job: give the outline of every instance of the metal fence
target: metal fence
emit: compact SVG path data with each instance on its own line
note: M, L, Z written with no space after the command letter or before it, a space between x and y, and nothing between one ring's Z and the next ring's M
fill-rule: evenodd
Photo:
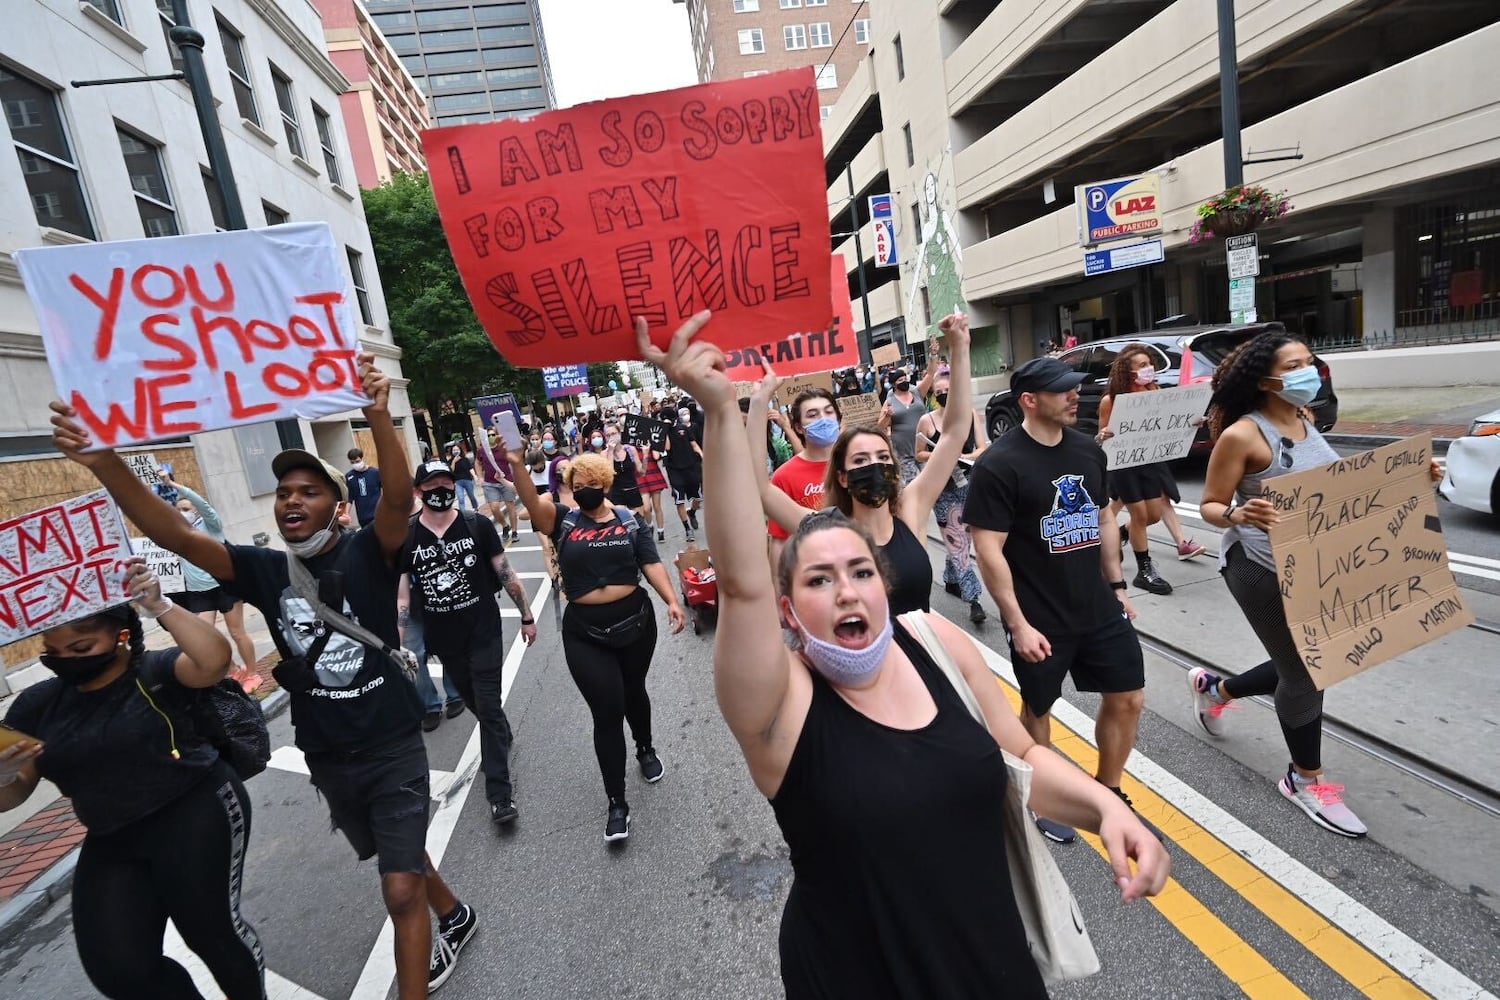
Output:
M1394 329L1340 338L1328 337L1313 337L1313 347L1321 353L1476 343L1500 341L1500 318L1487 318L1458 322L1431 323L1422 325L1399 326Z

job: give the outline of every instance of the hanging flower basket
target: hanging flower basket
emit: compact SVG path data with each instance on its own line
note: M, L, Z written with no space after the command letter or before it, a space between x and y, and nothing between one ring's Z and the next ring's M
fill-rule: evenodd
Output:
M1260 226L1277 221L1293 208L1285 191L1271 192L1261 186L1246 186L1229 189L1200 205L1190 235L1190 243L1199 243L1215 237L1223 238L1255 232Z

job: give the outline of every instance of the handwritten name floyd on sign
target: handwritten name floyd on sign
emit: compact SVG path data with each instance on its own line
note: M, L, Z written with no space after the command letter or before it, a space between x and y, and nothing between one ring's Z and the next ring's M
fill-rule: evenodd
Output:
M132 550L121 516L105 491L98 490L0 523L0 645L11 643L56 625L64 624L126 601L122 572Z
M1475 621L1451 573L1429 472L1432 453L1430 435L1423 435L1342 459L1322 468L1268 479L1263 496L1277 506L1281 520L1270 532L1287 619L1309 673L1319 690Z
M295 223L265 229L21 250L15 254L29 296L39 318L47 359L60 394L74 407L98 447L115 447L242 425L296 417L314 418L366 405L357 371L358 337L348 302L343 258L326 223Z
M1212 395L1211 383L1202 382L1167 389L1126 393L1114 397L1110 423L1114 436L1104 442L1109 469L1119 469L1186 458Z
M644 316L661 347L679 323L706 307L724 315L713 326L714 341L726 349L775 340L794 330L823 330L829 322L829 224L817 89L811 67L572 107L531 118L430 130L422 133L435 195L448 241L473 306L497 350L513 364L537 367L563 362L608 361L637 356L632 316Z

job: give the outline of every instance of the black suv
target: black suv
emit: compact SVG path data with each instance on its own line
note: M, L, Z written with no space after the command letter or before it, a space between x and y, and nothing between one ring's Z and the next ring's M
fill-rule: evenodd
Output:
M1217 365L1239 345L1264 331L1283 331L1280 323L1180 327L1153 333L1110 338L1079 345L1060 354L1059 359L1087 377L1081 385L1077 428L1092 435L1098 431L1098 407L1107 387L1109 370L1120 350L1131 343L1143 343L1152 351L1158 386L1166 388L1210 380ZM991 395L984 412L991 440L1020 423L1019 407L1008 388ZM1337 420L1338 404L1327 363L1314 358L1323 383L1311 406L1319 432L1331 431ZM1194 443L1195 452L1209 447L1205 428Z

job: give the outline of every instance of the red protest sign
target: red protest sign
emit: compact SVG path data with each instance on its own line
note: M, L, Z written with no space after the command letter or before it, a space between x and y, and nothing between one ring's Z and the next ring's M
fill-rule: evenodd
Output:
M632 316L645 316L660 346L680 322L706 307L722 316L715 326L725 348L742 346L827 324L829 223L816 83L811 67L578 106L530 118L431 130L423 134L434 192L452 253L474 308L496 349L513 364L535 367L636 357Z
M0 523L0 645L11 643L41 630L81 618L125 601L122 567L132 552L121 516L105 491L99 490Z
M762 360L770 362L779 376L819 373L854 366L859 363L859 353L845 266L841 255L834 255L831 266L831 284L834 306L832 321L825 328L808 333L795 333L773 341L743 346L725 353L728 374L732 380L758 381L763 373ZM724 347L717 321L707 328L707 335L717 344Z

